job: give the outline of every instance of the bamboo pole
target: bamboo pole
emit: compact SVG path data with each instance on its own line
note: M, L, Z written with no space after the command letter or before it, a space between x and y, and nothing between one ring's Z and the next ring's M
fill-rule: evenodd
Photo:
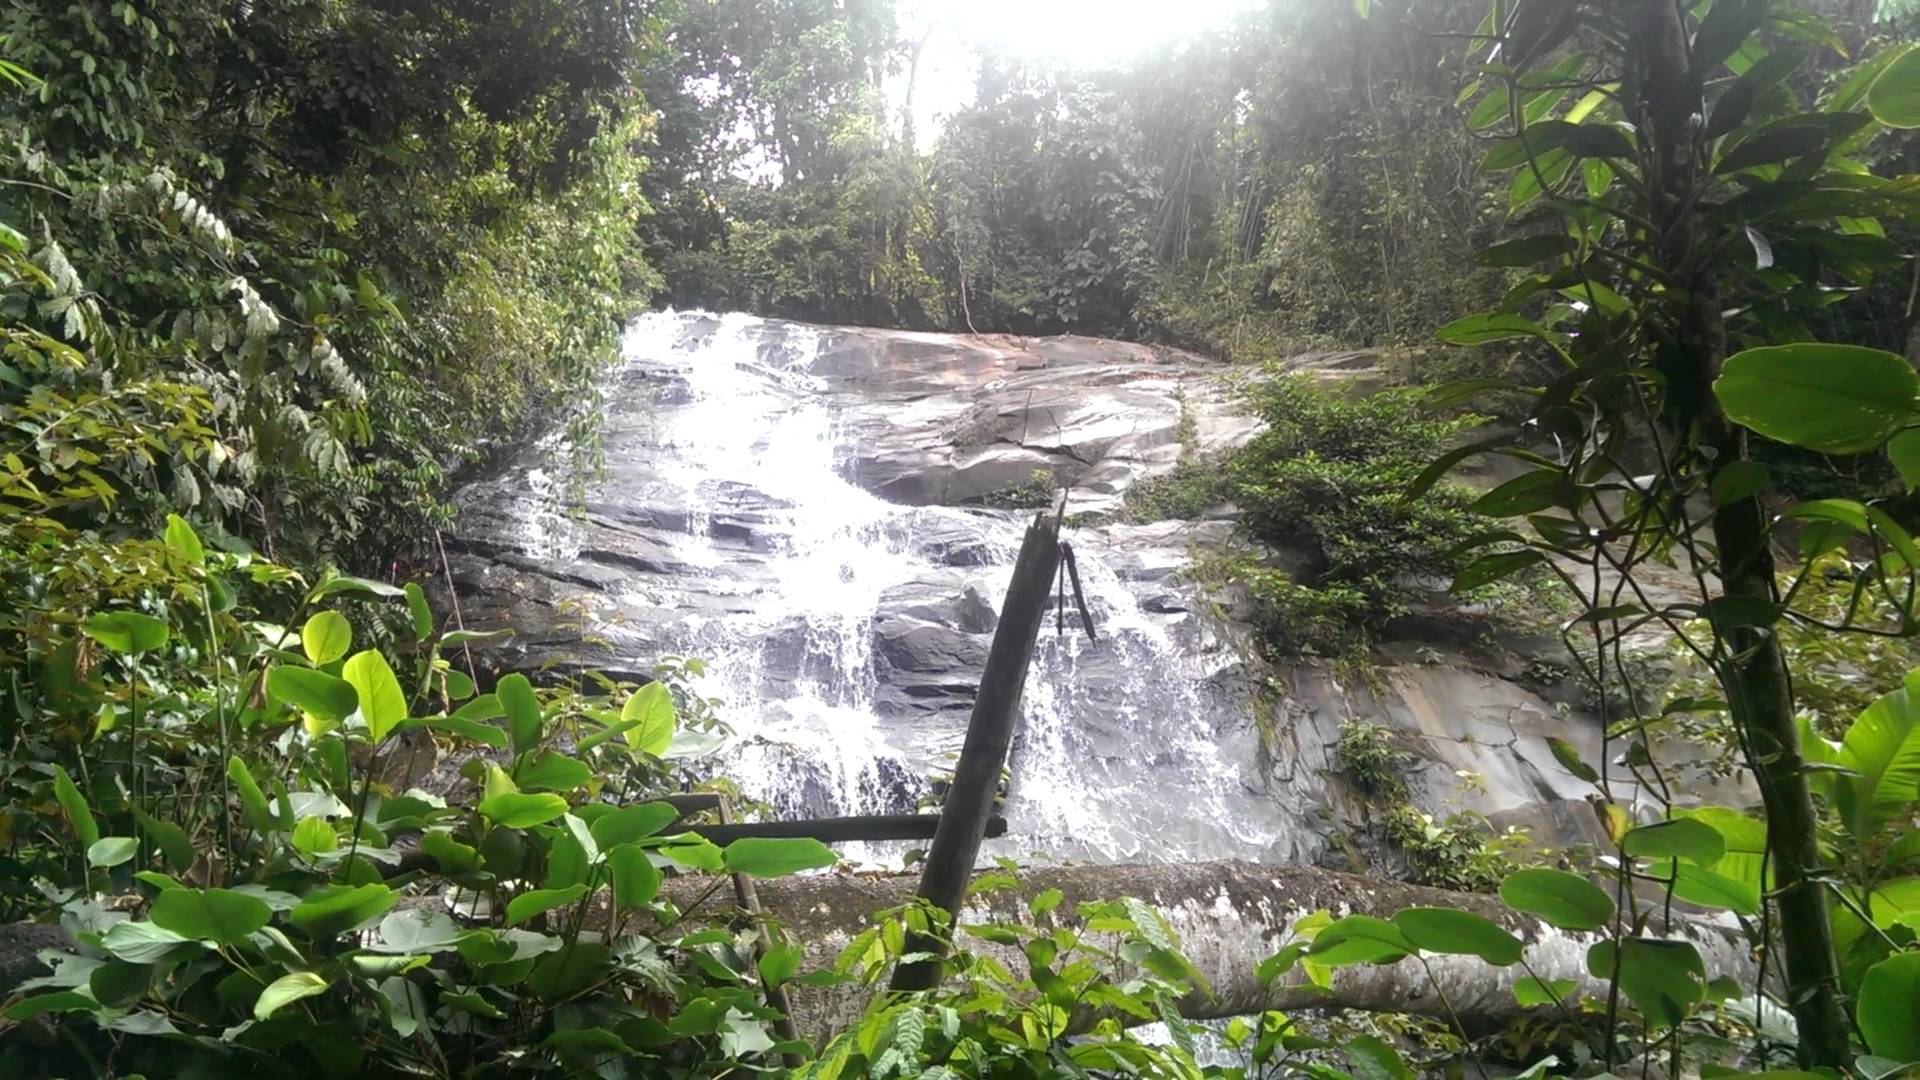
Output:
M1060 562L1059 528L1061 505L1057 502L1053 513L1038 515L1027 531L1018 556L970 718L968 730L924 868L917 896L947 912L951 922L959 912L990 817L1018 718L1025 678ZM923 934L907 950L932 954L936 958L898 967L891 982L892 990L930 990L941 978L947 941Z

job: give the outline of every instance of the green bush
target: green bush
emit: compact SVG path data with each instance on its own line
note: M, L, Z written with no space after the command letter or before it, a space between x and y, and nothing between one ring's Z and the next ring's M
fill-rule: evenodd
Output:
M847 950L836 970L802 973L803 946L777 928L693 923L661 887L676 873L783 875L833 864L834 853L812 839L741 839L721 847L675 825L681 815L656 797L705 781L719 721L683 681L698 662L668 662L640 687L591 676L545 689L508 674L487 693L452 658L486 634L439 630L422 591L328 572L310 579L247 553L211 549L176 515L160 540L93 541L92 555L125 571L91 604L26 636L7 702L0 808L10 855L0 866L0 919L59 920L78 940L0 1007L0 1071L11 1076L341 1075L536 1076L672 1075L699 1079L770 1070L813 1048L780 1038L772 989L803 977L813 984L880 979L901 958L905 929L931 929L926 910L891 913ZM994 924L964 927L973 937L1044 941L1063 962L1024 979L962 951L953 960L963 988L877 1001L857 1032L828 1045L813 1071L945 1065L956 1076L994 1077L1070 1054L1135 1065L1142 1076L1195 1076L1190 1048L1149 1046L1112 1019L1072 1038L1048 976L1135 1014L1164 1015L1199 982L1156 912L1133 901L1077 905L1048 931ZM463 759L454 785L415 786L401 758ZM1022 1037L1005 1033L1016 1013L1038 1024ZM391 640L367 648L365 625ZM1036 918L1060 901L1035 901Z
M1297 576L1269 567L1243 564L1238 575L1261 606L1260 620L1268 646L1275 651L1352 655L1391 619L1406 612L1425 590L1422 580L1448 582L1461 563L1453 549L1479 530L1460 490L1442 487L1415 501L1403 494L1428 463L1478 421L1475 417L1440 417L1421 410L1418 389L1390 389L1360 399L1338 396L1299 377L1272 374L1248 387L1247 398L1267 427L1227 465L1228 488L1249 537L1270 549L1305 553L1313 569Z

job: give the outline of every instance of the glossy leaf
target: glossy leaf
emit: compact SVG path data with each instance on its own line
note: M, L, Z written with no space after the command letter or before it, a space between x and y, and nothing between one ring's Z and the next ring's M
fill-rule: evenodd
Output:
M554 909L572 904L585 896L587 891L585 885L577 884L566 888L531 890L514 897L507 905L507 925L514 926Z
M1523 1007L1533 1007L1567 1001L1572 993L1578 988L1578 981L1573 979L1559 979L1546 981L1530 976L1518 980L1513 988L1516 1001Z
M838 863L838 858L832 850L818 840L810 838L772 838L751 837L735 840L724 847L724 866L727 872L762 878L784 876L807 870L828 867Z
M1724 842L1719 832L1704 822L1687 818L1677 818L1632 829L1621 839L1621 846L1627 855L1643 858L1682 858L1704 867L1710 867L1719 861L1725 851Z
M516 784L523 789L546 789L558 791L570 791L585 785L593 778L593 770L582 761L550 751L542 751L534 755L515 771Z
M155 898L148 916L155 925L184 937L224 945L236 945L269 923L273 909L259 899L226 889L182 889L165 890Z
M138 851L138 845L134 837L104 837L87 847L86 854L88 866L98 868L109 868L123 864L131 860Z
M1904 686L1876 700L1854 720L1843 739L1838 762L1855 774L1836 777L1835 785L1836 800L1843 818L1855 837L1873 836L1880 822L1907 811L1920 796L1920 670L1908 676Z
M632 695L623 706L621 716L622 722L635 721L635 726L624 733L629 746L641 752L655 756L664 755L672 741L676 726L675 710L671 695L664 684L656 681L644 685Z
M1539 551L1526 550L1491 554L1480 557L1458 572L1450 586L1452 593L1463 594L1481 588L1544 562L1546 557Z
M149 615L129 610L115 610L97 614L87 619L82 628L86 635L107 649L125 655L140 655L163 647L170 638L168 623Z
M1520 338L1547 339L1547 332L1539 324L1522 316L1506 314L1488 314L1469 316L1444 325L1436 333L1436 338L1444 343L1464 346L1479 345Z
M1391 920L1409 942L1426 952L1475 956L1497 967L1510 966L1520 960L1524 947L1520 940L1494 922L1474 913L1450 908L1414 907L1397 912Z
M623 807L596 818L590 824L591 837L604 850L636 840L655 835L679 819L680 814L671 804L664 802L653 802Z
M89 849L101 839L99 828L86 800L63 767L56 764L53 768L53 786L56 799L82 847Z
M1517 870L1502 881L1499 891L1502 900L1515 910L1539 917L1551 925L1568 930L1597 930L1606 927L1615 915L1615 905L1609 896L1585 878L1564 871L1542 868Z
M345 616L335 610L325 610L317 613L308 619L301 631L302 649L314 665L326 665L346 655L352 644L352 628Z
M364 650L348 659L342 669L342 676L358 693L360 714L366 723L370 738L376 745L384 741L408 715L406 697L385 657L378 650Z
M390 910L399 899L399 894L387 885L371 883L357 886L335 885L316 890L288 913L289 923L316 939L331 938L370 924Z
M660 871L654 866L645 849L633 844L623 844L611 849L607 854L614 906L621 910L631 910L647 904L657 895L662 879Z
M480 813L497 825L508 828L526 828L543 824L557 819L568 812L567 799L555 794L507 792L484 799L478 807Z
M424 592L417 583L409 582L403 587L408 604L411 623L416 642L425 642L433 636L434 625L431 609L427 602Z
M255 1004L254 1015L255 1021L265 1021L281 1008L295 1001L325 992L329 985L325 978L316 973L303 971L285 974L268 985L261 993Z
M1909 429L1902 431L1892 437L1887 444L1887 452L1909 493L1920 488L1920 429Z
M241 801L242 807L249 824L255 831L263 835L275 831L281 824L244 761L236 756L229 759L228 774Z
M1650 1025L1662 1029L1678 1025L1705 997L1707 981L1704 964L1694 946L1684 941L1643 938L1625 938L1617 942L1610 940L1599 942L1588 951L1587 965L1589 974L1604 981L1613 981L1617 969L1619 991L1631 1001Z
M501 678L495 687L495 695L507 719L513 751L517 754L525 753L538 747L541 740L543 721L541 709L530 683L524 675L513 673Z
M1866 94L1867 107L1876 120L1891 127L1906 129L1920 127L1920 50L1909 49L1898 55L1872 83ZM1908 1059L1920 1059L1920 1052Z
M147 964L158 962L172 955L180 947L191 944L195 948L201 948L196 941L147 921L129 920L113 924L101 938L101 948L116 959L132 963Z
M198 535L189 523L177 514L169 513L164 534L164 543L169 550L193 567L205 567L205 551Z
M268 690L274 698L328 723L339 723L352 715L361 705L355 685L322 671L285 664L277 664L270 669L267 676Z
M1846 345L1806 343L1748 349L1729 358L1713 387L1729 418L1773 440L1826 453L1859 453L1875 449L1917 418L1915 398L1920 392L1920 377L1903 357L1882 350Z
M1393 923L1363 915L1351 915L1336 921L1319 931L1307 953L1313 961L1326 967L1338 967L1364 963L1378 964L1394 962L1415 952L1416 948Z

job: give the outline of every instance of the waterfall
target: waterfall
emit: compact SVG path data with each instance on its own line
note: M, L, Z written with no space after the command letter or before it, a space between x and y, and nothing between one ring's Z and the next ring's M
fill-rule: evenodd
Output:
M777 817L912 811L933 792L932 777L949 769L964 735L965 711L1030 510L891 503L855 482L877 416L895 422L931 400L917 382L901 392L894 380L944 381L964 398L971 374L943 361L905 372L883 357L854 370L829 330L739 316L664 312L641 317L625 336L626 365L607 394L607 479L588 494L584 516L553 509L552 481L538 465L518 469L511 515L516 556L576 577L591 567L617 628L607 633L622 661L640 666L663 654L702 659L697 691L716 699L733 734L718 767ZM1236 658L1208 633L1203 615L1170 603L1168 567L1141 567L1126 527L1068 530L1099 636L1089 641L1071 618L1059 634L1049 618L1028 676L1005 809L1010 831L984 854L1109 862L1286 857L1292 822L1277 810L1254 763L1244 692L1225 676ZM907 844L844 848L854 861L897 866ZM943 428L928 422L914 437L937 442ZM871 404L879 389L894 395L883 410Z

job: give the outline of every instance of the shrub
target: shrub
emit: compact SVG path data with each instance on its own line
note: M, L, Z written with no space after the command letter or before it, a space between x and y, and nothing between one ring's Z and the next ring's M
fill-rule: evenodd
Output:
M1442 487L1415 501L1403 494L1426 465L1479 418L1434 416L1420 409L1418 390L1393 388L1358 400L1334 395L1303 379L1275 374L1251 384L1246 397L1268 427L1227 465L1228 490L1241 512L1241 523L1253 539L1272 550L1307 550L1315 566L1310 574L1293 575L1265 566L1243 577L1262 606L1261 624L1270 649L1348 655L1363 648L1370 635L1410 607L1434 581L1450 580L1460 563L1453 549L1478 530L1461 490Z

